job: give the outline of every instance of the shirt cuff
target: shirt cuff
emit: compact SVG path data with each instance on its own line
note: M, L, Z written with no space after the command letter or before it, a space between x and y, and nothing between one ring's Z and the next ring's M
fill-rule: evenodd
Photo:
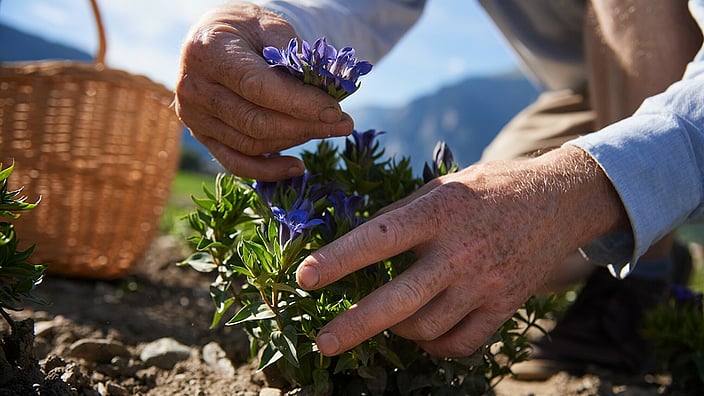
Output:
M691 137L691 126L685 121L671 113L652 113L644 111L607 127L598 132L575 139L564 144L579 147L591 155L604 171L619 195L630 221L632 233L622 234L608 234L584 247L583 252L590 258L603 265L607 265L615 276L623 279L632 271L638 258L644 254L650 246L686 220L700 203L701 177L694 159Z

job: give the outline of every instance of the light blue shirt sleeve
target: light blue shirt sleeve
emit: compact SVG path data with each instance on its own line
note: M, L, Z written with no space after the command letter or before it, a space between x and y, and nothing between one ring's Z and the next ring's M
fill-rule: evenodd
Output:
M601 130L566 143L582 148L595 158L613 184L623 203L630 220L632 233L605 236L584 247L583 251L589 258L607 265L615 276L622 278L630 273L638 259L654 243L682 223L704 220L704 47L688 66L682 79L669 87L665 92L646 99L634 115ZM690 0L689 7L700 28L704 27L704 0Z
M286 0L254 0L250 2L280 15L293 26L300 38L311 43L320 37L325 36L328 43L336 47L353 46L357 54L363 59L375 63L390 51L393 47L421 16L426 0Z

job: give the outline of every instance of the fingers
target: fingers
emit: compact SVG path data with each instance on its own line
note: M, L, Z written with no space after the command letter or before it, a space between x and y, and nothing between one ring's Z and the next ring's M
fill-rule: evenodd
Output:
M257 156L248 156L233 150L229 147L213 139L205 138L202 142L222 165L233 173L242 177L256 179L262 181L276 181L302 175L304 171L304 165L301 160L290 156L269 157Z
M327 124L315 123L292 118L282 113L264 109L244 100L221 85L195 78L182 81L181 95L177 97L175 104L176 110L183 122L188 126L195 137L206 145L223 166L239 176L256 178L262 180L279 180L302 174L304 168L302 162L291 157L261 158L262 154L277 152L302 144L319 135L329 136L350 133L353 127L353 122L347 114L343 114L343 121L337 124Z
M221 23L206 26L193 34L193 38L187 42L182 55L180 77L176 90L178 99L189 98L193 101L226 102L228 97L222 98L196 94L198 87L192 84L214 83L220 85L245 101L263 109L273 110L294 119L302 120L317 124L328 124L328 130L321 130L319 125L308 133L318 134L313 137L325 137L335 133L334 125L343 120L343 113L338 102L321 89L305 84L283 71L270 67L260 54L264 45L270 45L279 40L279 34L268 32L261 32L262 38L240 38L243 33L230 24ZM252 44L253 40L262 44ZM233 117L223 116L223 120ZM289 38L295 34L291 31Z
M391 282L375 290L346 311L340 314L320 331L317 338L317 345L322 354L329 356L336 355L352 348L360 343L400 322L414 313L423 306L443 289L445 281L437 278L439 274L432 265L415 265L397 277ZM438 280L435 282L427 282L433 278Z
M431 221L422 215L423 201L427 201L426 197L422 197L410 204L379 216L365 223L331 243L314 252L299 265L296 276L298 284L305 289L314 289L325 286L355 271L375 262L388 258L414 248L435 233L437 221ZM425 211L433 210L425 207Z
M234 65L227 70L233 77L225 80L225 85L244 99L264 108L276 110L294 118L309 121L313 121L328 124L335 124L342 120L343 113L338 102L324 91L317 87L305 84L294 77L280 70L272 68L261 59L262 64L256 66Z
M244 99L220 84L195 77L191 77L181 81L176 100L176 109L184 123L196 134L215 137L199 123L204 117L209 116L220 120L228 126L244 135L260 140L271 139L285 139L299 144L314 138L322 138L332 136L340 136L350 134L354 126L350 115L342 113L338 122L330 124L296 118L281 112L264 108ZM225 145L230 143L226 140L221 140ZM240 148L233 146L238 151L245 151ZM227 139L227 135L223 135L222 139Z
M436 339L449 331L471 312L480 307L485 299L479 292L480 288L474 287L467 282L459 282L440 293L411 316L394 325L391 329L395 334L407 339L419 341L428 341Z
M417 341L419 346L432 355L446 357L462 357L470 355L485 343L503 323L511 317L519 305L509 312L498 313L494 310L488 308L488 305L485 305L473 311L462 319L454 328L435 339L427 341Z
M280 46L296 35L294 29L284 20L253 5L240 4L222 6L206 16L191 33L183 48L174 104L177 114L198 140L204 143L223 165L237 175L265 180L277 180L297 175L303 171L302 162L291 157L263 158L262 154L274 152L302 144L312 139L349 135L354 127L351 117L343 112L335 99L318 88L307 85L284 72L270 67L261 55L263 47L269 45Z

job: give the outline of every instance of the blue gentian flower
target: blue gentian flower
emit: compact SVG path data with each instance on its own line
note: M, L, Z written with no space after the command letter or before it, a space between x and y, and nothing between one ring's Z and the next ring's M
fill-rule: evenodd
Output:
M323 220L319 218L310 218L312 209L312 206L309 201L305 201L300 207L287 211L275 206L271 207L274 217L279 223L279 243L282 248L290 241L294 240L306 230L323 223Z
M344 156L354 162L363 166L374 161L375 160L374 153L379 143L376 138L386 132L371 129L361 133L356 130L352 130L351 139L347 138L345 142L345 147Z
M284 68L300 79L302 79L304 70L300 60L297 54L298 52L298 44L296 39L292 38L289 42L288 48L279 50L275 47L270 46L263 48L263 55L269 64L276 67Z
M298 207L304 199L310 200L312 202L316 202L325 196L332 188L331 186L318 184L311 184L310 180L313 176L307 171L302 175L279 181L272 182L260 181L254 181L251 186L266 203L270 206L274 203L281 203L291 207Z
M372 68L372 64L365 60L360 60L355 57L355 50L350 47L343 48L338 52L336 48L326 42L326 38L320 37L312 46L302 39L300 55L297 39L292 38L286 48L279 49L271 46L263 48L263 55L266 61L273 67L283 68L305 83L317 86L326 91L339 101L355 92L359 88L358 79L362 76L368 74Z
M348 223L353 228L359 226L364 220L356 214L363 202L363 197L356 195L348 196L340 191L336 191L330 194L329 194L327 198L331 205L334 215L332 217L335 223ZM335 231L334 226L331 230Z
M695 292L684 286L680 285L671 285L670 292L675 301L676 305L680 306L685 305L692 305L701 309L702 305L704 301L704 294Z
M423 177L425 184L434 178L455 172L459 169L459 165L455 162L453 154L448 145L443 141L439 141L434 148L433 153L433 158L432 167L425 163L423 171Z
M276 194L278 189L279 183L275 182L261 181L255 180L252 185L252 187L265 203L266 202L270 207L276 198Z

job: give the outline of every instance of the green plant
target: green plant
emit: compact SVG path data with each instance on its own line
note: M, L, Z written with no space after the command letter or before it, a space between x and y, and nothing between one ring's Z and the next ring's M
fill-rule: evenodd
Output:
M641 335L652 344L660 371L672 375L672 387L679 390L685 390L694 394L704 394L704 296L700 293L696 293L682 286L674 286L671 290L670 296L665 301L646 313L641 328Z
M9 222L0 222L0 313L14 331L16 326L7 310L17 311L21 309L20 304L25 301L44 303L41 299L33 295L32 291L42 280L46 266L29 264L28 260L33 250L33 246L23 251L18 250L18 240L13 224ZM20 195L23 189L10 190L8 186L8 180L14 169L14 165L4 169L0 163L0 217L15 219L19 217L18 211L24 211L32 209L37 205L38 201L33 203L27 202L27 198Z
M422 185L422 180L415 178L406 158L399 161L385 159L376 139L378 132L371 130L363 133L353 132L342 152L323 140L314 152L305 151L302 156L310 173L279 183L257 182L223 174L217 175L214 191L204 188L205 198L193 198L198 208L189 214L188 221L195 234L190 238L198 251L182 263L202 272L215 272L217 276L209 289L217 310L210 326L216 326L234 305L240 309L227 320L227 325L240 325L250 336L252 355L258 357L260 370L275 364L286 379L294 386L312 385L316 394L459 394L484 394L504 376L510 373L510 365L528 359L530 349L526 336L526 331L550 310L550 299L532 299L476 353L463 359L442 359L429 356L414 343L386 331L340 356L329 358L318 353L315 342L317 331L338 314L378 287L394 278L413 262L413 254L408 252L358 271L323 289L312 292L300 290L295 281L295 268L310 252L332 241L375 214L379 209L407 195ZM449 149L440 143L433 167L426 167L426 176L435 177L455 169Z
M432 358L415 344L386 330L338 357L326 357L318 352L314 337L324 325L368 294L400 274L414 262L413 252L407 252L371 265L319 290L308 292L297 287L295 269L309 253L338 238L371 217L382 208L407 196L424 183L414 176L408 158L386 159L377 137L384 132L370 130L361 133L355 130L341 151L324 139L314 150L301 153L307 170L303 176L276 183L248 180L225 174L217 175L213 190L203 188L206 198L193 198L197 207L187 217L194 234L190 239L197 251L182 263L199 271L217 273L209 291L216 307L211 326L219 325L231 308L239 308L227 321L227 325L240 325L250 336L252 357L258 357L260 370L274 365L293 386L312 386L316 395L339 394L400 394L404 395L485 394L510 371L510 365L528 359L530 349L526 334L550 309L552 299L531 299L474 354L461 359ZM312 46L303 41L300 54L297 40L292 39L287 48L266 47L263 52L264 58L274 67L285 71L307 83L320 87L339 100L355 92L358 87L357 79L371 70L371 63L356 60L354 49L347 47L338 51L320 38ZM425 180L458 170L449 147L440 141L434 152L434 161L423 170Z

